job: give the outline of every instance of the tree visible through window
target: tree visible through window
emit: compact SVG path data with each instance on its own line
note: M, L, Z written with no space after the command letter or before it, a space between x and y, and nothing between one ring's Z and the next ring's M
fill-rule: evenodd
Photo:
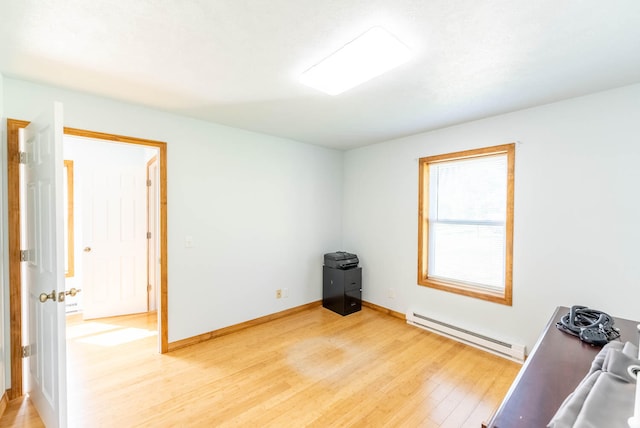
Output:
M515 144L504 145L428 157L420 159L419 208L419 239L418 284L509 305L512 299L513 190Z

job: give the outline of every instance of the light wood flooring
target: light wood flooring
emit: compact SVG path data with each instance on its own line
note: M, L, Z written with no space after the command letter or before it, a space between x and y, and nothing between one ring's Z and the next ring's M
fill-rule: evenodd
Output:
M201 427L205 426L298 427L480 427L498 405L518 372L520 365L408 325L401 320L368 308L344 317L320 307L315 308L164 355L157 354L154 317L145 315L104 319L93 322L70 321L68 328L69 405L70 426L89 427ZM12 401L0 422L0 427L42 427L28 399Z

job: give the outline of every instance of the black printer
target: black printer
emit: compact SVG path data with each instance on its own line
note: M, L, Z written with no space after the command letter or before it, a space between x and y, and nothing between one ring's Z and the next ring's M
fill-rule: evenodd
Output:
M354 254L342 251L338 251L333 253L328 253L324 255L324 265L331 268L338 269L350 269L358 266L359 260L356 254Z

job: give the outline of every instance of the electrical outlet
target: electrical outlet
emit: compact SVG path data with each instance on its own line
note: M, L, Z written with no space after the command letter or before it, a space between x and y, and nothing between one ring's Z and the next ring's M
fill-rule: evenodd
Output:
M282 298L282 291L281 289L277 289L276 292L276 298L278 299Z
M395 299L396 295L395 290L394 288L389 288L388 291L388 297L392 299Z

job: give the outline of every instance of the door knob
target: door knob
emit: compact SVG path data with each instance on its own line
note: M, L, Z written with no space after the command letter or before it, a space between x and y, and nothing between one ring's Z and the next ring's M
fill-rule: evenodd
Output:
M91 250L91 247L85 247L83 251L86 252L91 252L92 248Z
M71 289L65 292L65 294L73 297L82 290L81 289L71 288Z
M39 295L39 299L41 303L45 303L46 301L50 299L54 301L56 301L56 292L57 291L53 290L52 291L50 294L42 293Z

